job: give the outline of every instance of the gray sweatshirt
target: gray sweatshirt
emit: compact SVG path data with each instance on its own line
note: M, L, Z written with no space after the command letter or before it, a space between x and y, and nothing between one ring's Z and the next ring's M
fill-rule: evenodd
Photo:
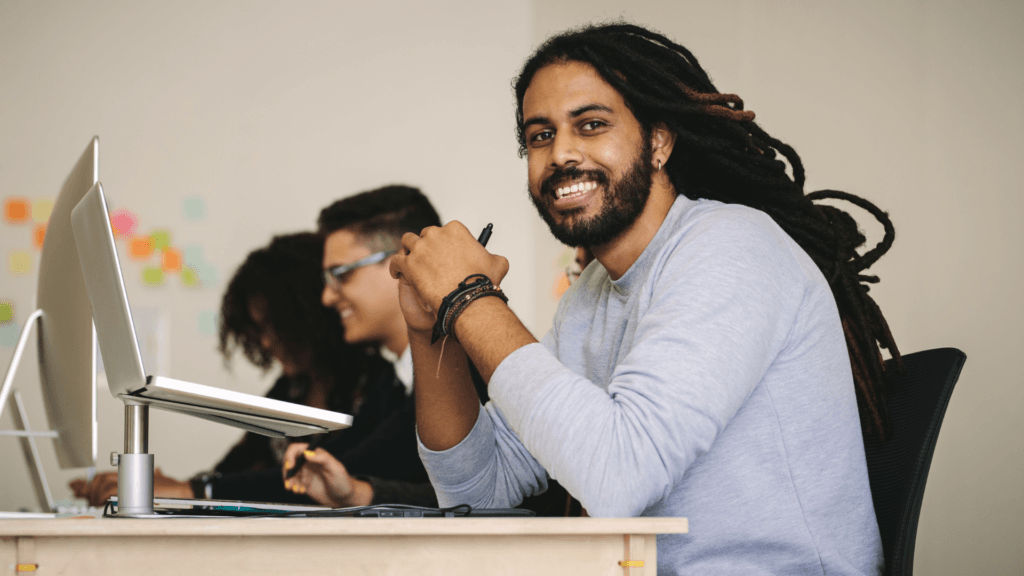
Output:
M419 449L442 506L467 503L475 507L509 507L546 488L547 476L557 479L595 517L665 516L689 518L690 534L658 536L658 574L880 574L882 549L870 493L850 363L837 309L828 284L806 253L764 213L745 207L679 196L652 242L626 273L614 282L598 262L593 262L561 300L552 330L541 343L524 346L501 362L489 384L490 401L480 412L474 429L460 444L442 453Z

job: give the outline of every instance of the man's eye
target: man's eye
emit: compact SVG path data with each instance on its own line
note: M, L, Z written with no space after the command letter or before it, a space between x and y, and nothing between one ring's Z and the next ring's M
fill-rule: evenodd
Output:
M553 132L549 130L544 130L536 133L530 137L530 142L540 142L549 139L553 137Z
M582 125L582 131L590 131L598 129L606 125L603 121L593 120L587 122Z

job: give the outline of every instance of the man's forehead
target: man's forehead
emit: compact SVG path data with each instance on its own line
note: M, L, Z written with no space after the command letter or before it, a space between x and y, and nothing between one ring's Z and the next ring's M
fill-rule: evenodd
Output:
M523 118L527 122L536 117L553 118L567 115L572 116L576 111L597 106L615 112L625 109L625 102L617 90L605 81L591 65L581 62L571 61L550 64L537 71L524 95L523 104Z
M334 266L351 263L370 254L370 250L365 245L360 236L348 229L341 229L330 234L326 237L325 241L323 262L325 266Z

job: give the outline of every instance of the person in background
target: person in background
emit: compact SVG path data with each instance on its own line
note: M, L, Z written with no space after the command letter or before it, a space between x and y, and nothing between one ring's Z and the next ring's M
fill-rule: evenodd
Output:
M418 457L415 427L417 410L431 410L431 405L416 407L413 392L413 358L410 351L407 327L399 299L399 282L389 274L389 264L405 233L418 233L425 228L440 225L439 217L427 198L416 187L393 185L365 192L337 201L322 211L318 223L319 231L325 240L323 267L325 278L322 303L337 310L344 326L346 343L371 347L389 361L376 377L385 389L389 384L402 405L378 439L367 443L368 456L387 463L382 454L394 456L392 475L413 478L421 482L385 482L381 478L356 474L354 461L325 443L313 450L303 443L293 444L288 450L282 472L288 490L312 497L314 501L332 507L356 506L383 503L414 503L436 506L436 496ZM523 507L545 516L564 516L568 503L567 492L552 480L548 489L522 502ZM473 367L467 366L477 402L487 402L486 388ZM299 455L304 454L305 464L292 478L287 477Z
M219 332L219 350L227 364L237 350L253 364L267 372L277 364L280 374L266 397L346 413L353 413L366 380L361 377L369 360L363 348L346 344L337 312L320 304L322 240L316 233L304 232L274 237L270 244L251 253L235 273L222 299ZM262 492L232 490L232 485L243 485L246 479L258 479L260 471L278 470L288 441L249 432L211 470L186 481L164 475L158 467L154 474L154 496L159 497L186 498L209 498L221 478L232 478L236 481L217 490L217 498L275 501L275 496L288 495L276 482L264 485ZM117 472L106 472L96 476L91 483L79 478L70 483L75 496L87 499L91 505L100 505L117 493Z

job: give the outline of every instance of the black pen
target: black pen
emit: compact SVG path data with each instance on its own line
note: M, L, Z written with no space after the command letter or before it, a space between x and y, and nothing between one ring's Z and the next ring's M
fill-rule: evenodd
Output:
M487 244L491 235L493 226L492 223L488 223L484 229L483 229L478 238L478 242L483 246L486 247Z
M327 435L326 433L313 439L306 448L296 459L292 468L287 471L285 475L285 479L289 479L296 475L301 468L306 462L304 451L315 451L321 442Z

